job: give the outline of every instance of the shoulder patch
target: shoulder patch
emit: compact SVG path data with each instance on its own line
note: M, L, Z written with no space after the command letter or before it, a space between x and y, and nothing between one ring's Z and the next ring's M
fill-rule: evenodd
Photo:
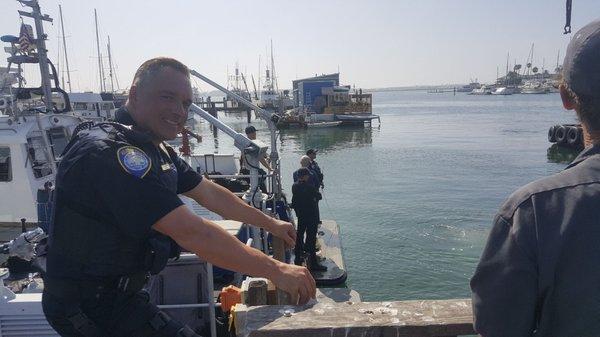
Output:
M146 153L140 149L134 146L122 146L117 151L117 158L122 168L128 173L134 176L139 178L143 178L150 170L152 164L150 159Z

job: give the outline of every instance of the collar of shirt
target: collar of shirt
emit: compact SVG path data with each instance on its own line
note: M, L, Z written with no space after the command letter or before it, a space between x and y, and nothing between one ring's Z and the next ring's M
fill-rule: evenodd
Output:
M121 106L115 113L115 121L121 124L131 126L135 126L136 124L129 112L125 106Z
M117 123L125 125L131 127L127 129L129 129L128 136L132 137L135 142L147 143L152 141L152 137L148 132L144 132L136 129L136 124L126 107L122 105L115 113L115 120Z
M571 162L567 168L567 169L575 166L582 162L588 158L595 155L600 154L600 143L597 143L587 147L578 155L576 159Z

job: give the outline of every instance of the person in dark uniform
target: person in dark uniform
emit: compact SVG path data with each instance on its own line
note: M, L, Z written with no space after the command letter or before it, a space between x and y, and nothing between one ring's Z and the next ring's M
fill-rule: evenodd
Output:
M324 176L316 160L318 150L314 149L311 149L307 150L306 154L311 160L310 165L309 163L308 169L315 173L315 174L317 178L318 185L320 185L316 187L324 188L324 182L323 184Z
M316 253L316 238L318 225L317 210L317 203L321 196L318 190L309 181L311 173L307 168L300 168L297 172L298 181L293 184L292 189L292 205L298 219L298 231L296 239L295 254L295 264L301 265L305 255L307 258L306 263L310 271L324 271L328 269L319 263ZM306 239L303 237L306 232Z
M314 172L310 170L309 169L310 176L308 179L308 183L318 189L318 179ZM307 170L309 166L311 161L309 157L305 155L303 155L300 159L300 168L307 168ZM299 177L299 170L297 170L293 172L293 182L297 182Z
M475 331L484 336L598 336L600 332L600 179L600 19L587 25L574 34L568 47L563 66L563 82L560 87L561 98L565 109L574 110L582 125L586 147L565 170L557 174L531 183L517 190L505 202L496 216L485 248L471 282Z
M311 159L308 169L313 173L316 178L316 184L317 189L324 189L324 185L323 180L324 180L324 176L321 169L316 161L317 153L317 149L308 149L306 155ZM321 223L319 203L317 202L317 220L319 224Z
M192 98L189 71L186 66L171 58L154 58L142 64L135 75L125 107L118 111L118 123L103 123L85 128L80 126L65 150L57 172L55 215L49 233L49 247L42 304L47 320L61 336L196 336L194 331L174 320L149 302L148 293L141 291L150 273L155 274L164 268L168 258L177 256L181 247L218 266L256 276L269 278L280 288L295 296L303 303L315 295L315 283L307 269L279 262L245 245L212 222L197 216L179 199L178 194L183 194L224 217L259 226L281 238L292 247L295 242L295 230L291 224L271 218L246 204L230 192L206 179L189 167L163 140L174 139L182 130Z

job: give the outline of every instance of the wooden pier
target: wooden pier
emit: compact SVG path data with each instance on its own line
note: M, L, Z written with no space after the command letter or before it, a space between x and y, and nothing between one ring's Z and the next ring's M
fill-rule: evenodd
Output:
M193 103L210 113L213 117L218 118L218 112L235 113L246 113L248 123L252 122L251 121L251 115L253 110L245 106L241 105L234 101L224 99L222 100L218 100L214 101L209 99L203 99L199 101Z
M339 227L335 221L323 220L317 237L321 250L320 254L325 258L323 262L328 268L327 272L313 273L318 285L332 285L337 284L337 288L317 288L317 298L304 306L286 305L297 301L281 291L264 278L247 279L242 286L242 302L234 308L234 323L236 335L242 337L307 337L324 336L341 337L366 336L389 337L396 336L441 337L474 335L471 303L470 299L399 301L391 302L362 302L359 294L343 285L346 275L339 235Z
M472 324L473 320L470 299L404 301L396 302L354 302L350 300L342 302L324 301L320 299L317 303L310 303L304 306L289 306L277 305L255 306L237 305L235 309L235 321L236 335L242 337L312 337L323 336L342 337L365 336L392 337L400 336L431 337L475 335Z

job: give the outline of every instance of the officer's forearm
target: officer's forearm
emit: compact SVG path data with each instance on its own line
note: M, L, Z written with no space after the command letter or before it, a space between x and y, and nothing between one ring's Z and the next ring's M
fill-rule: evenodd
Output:
M273 224L273 219L260 211L248 205L228 190L221 186L206 179L204 179L198 186L185 195L193 199L200 204L210 210L228 219L239 221L261 227L266 230L271 231Z
M270 171L272 171L272 168L271 167L264 157L260 159L260 163L266 168Z
M259 277L274 278L281 268L280 263L257 250L247 246L213 222L199 217L194 214L185 206L180 206L158 221L152 228L173 238L181 247L220 267Z

